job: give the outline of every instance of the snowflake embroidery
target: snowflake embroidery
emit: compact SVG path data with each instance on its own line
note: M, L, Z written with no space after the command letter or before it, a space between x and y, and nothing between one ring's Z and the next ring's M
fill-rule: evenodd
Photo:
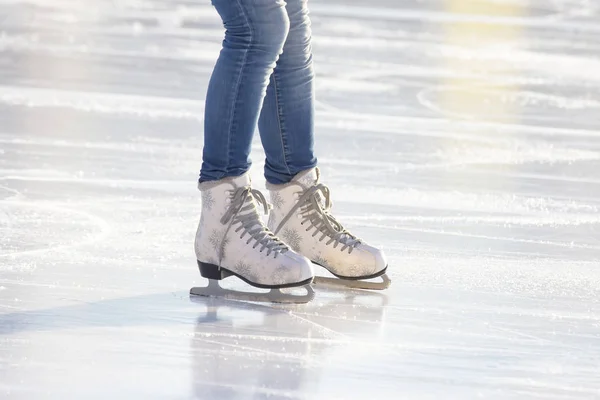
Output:
M260 284L262 282L260 278L258 273L257 273L256 269L251 269L245 274L247 275L243 275L247 280L251 282Z
M358 276L363 275L361 266L357 265L351 265L348 269L348 276Z
M295 252L300 252L300 248L302 240L302 238L298 232L295 229L285 228L281 236L285 243L292 248Z
M209 240L213 248L213 249L217 250L219 247L221 239L221 235L219 231L217 230L213 230L211 233Z
M246 279L254 283L259 283L260 280L255 267L241 260L235 265L236 274L237 273L242 276Z
M202 206L208 210L211 210L215 202L212 192L207 190L208 191L203 191L201 195L202 199Z
M249 264L241 260L235 265L235 269L237 273L245 277L246 277L250 274L252 270L252 266Z
M226 248L229 243L229 239L223 236L223 233L217 230L213 230L209 239L209 241L214 249L217 253L218 260L223 260L225 253Z
M321 266L326 267L329 265L329 261L325 258L323 257L321 253L314 258L313 262Z
M274 207L279 210L284 206L285 202L283 198L279 192L275 191L271 192L271 201Z
M218 251L218 254L219 260L223 260L225 258L226 248L230 241L228 238L224 238Z
M317 180L313 175L312 173L308 173L300 179L300 183L306 188L310 188L316 185L317 181Z
M281 285L286 283L288 275L288 270L289 269L282 265L279 267L274 271L272 279L273 279L273 283L277 285Z

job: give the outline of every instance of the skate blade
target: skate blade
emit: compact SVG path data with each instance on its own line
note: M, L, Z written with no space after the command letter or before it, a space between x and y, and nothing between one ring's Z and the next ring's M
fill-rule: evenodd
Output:
M310 284L300 287L306 290L306 295L299 295L283 292L279 289L270 289L270 291L262 293L258 292L246 292L222 288L216 280L210 279L207 287L195 287L190 290L190 295L208 297L223 298L233 300L256 302L292 304L304 304L309 302L314 299L315 293Z
M383 290L387 289L391 285L391 281L386 274L380 276L382 281L378 282L359 280L351 280L336 278L316 276L312 282L316 285L321 285L333 288L365 289L368 290Z

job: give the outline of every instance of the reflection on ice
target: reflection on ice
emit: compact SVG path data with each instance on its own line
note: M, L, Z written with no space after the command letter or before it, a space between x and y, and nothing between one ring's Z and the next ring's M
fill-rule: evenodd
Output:
M192 341L192 350L194 369L195 395L201 398L296 398L299 391L306 398L318 395L321 366L327 364L325 356L336 348L340 351L353 352L362 352L365 348L376 347L375 341L369 341L368 337L375 338L383 317L386 296L379 294L365 295L362 299L373 297L384 302L370 301L368 306L356 304L357 294L347 294L332 301L319 305L317 313L313 313L298 309L291 313L287 309L215 299L205 300L194 296L194 301L206 307L206 314L198 318L195 335ZM352 339L358 332L368 332L367 337L357 341ZM340 308L348 304L350 308ZM363 350L353 350L359 346Z

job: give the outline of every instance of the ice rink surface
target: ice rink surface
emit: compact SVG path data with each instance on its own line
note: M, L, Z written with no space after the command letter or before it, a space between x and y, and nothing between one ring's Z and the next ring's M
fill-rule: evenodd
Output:
M195 183L201 160L203 99L222 36L220 21L207 0L0 0L0 399L600 399L600 3L594 0L346 0L311 0L317 80L317 148L325 184L330 186L338 218L365 240L382 246L389 256L392 287L384 293L318 290L315 301L305 306L274 306L221 300L189 299L188 288L203 283L195 264L192 242L201 207ZM263 190L261 146L254 142L252 179ZM228 286L246 288L232 277Z

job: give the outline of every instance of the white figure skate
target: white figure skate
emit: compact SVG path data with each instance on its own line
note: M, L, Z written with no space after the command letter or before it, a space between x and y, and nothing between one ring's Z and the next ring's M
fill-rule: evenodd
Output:
M191 288L190 294L250 301L289 303L306 303L314 298L314 292L310 285L314 275L311 263L304 257L296 253L280 240L264 225L257 208L259 202L268 213L267 203L263 195L258 191L251 188L248 173L238 177L228 178L217 181L200 183L199 188L202 193L202 213L195 240L195 250L201 275L209 280L208 286ZM218 281L233 275L257 288L270 289L268 293L244 292L222 288ZM298 295L291 293L283 293L281 288L305 287L306 295Z
M335 278L315 276L314 283L338 287L377 290L387 289L391 282L386 274L387 262L383 253L379 250L366 244L346 230L330 213L331 204L329 188L319 182L319 168L313 168L297 175L290 183L282 185L267 184L273 206L268 225L272 231L294 250L308 258L314 263L327 269ZM365 280L381 277L381 282Z

